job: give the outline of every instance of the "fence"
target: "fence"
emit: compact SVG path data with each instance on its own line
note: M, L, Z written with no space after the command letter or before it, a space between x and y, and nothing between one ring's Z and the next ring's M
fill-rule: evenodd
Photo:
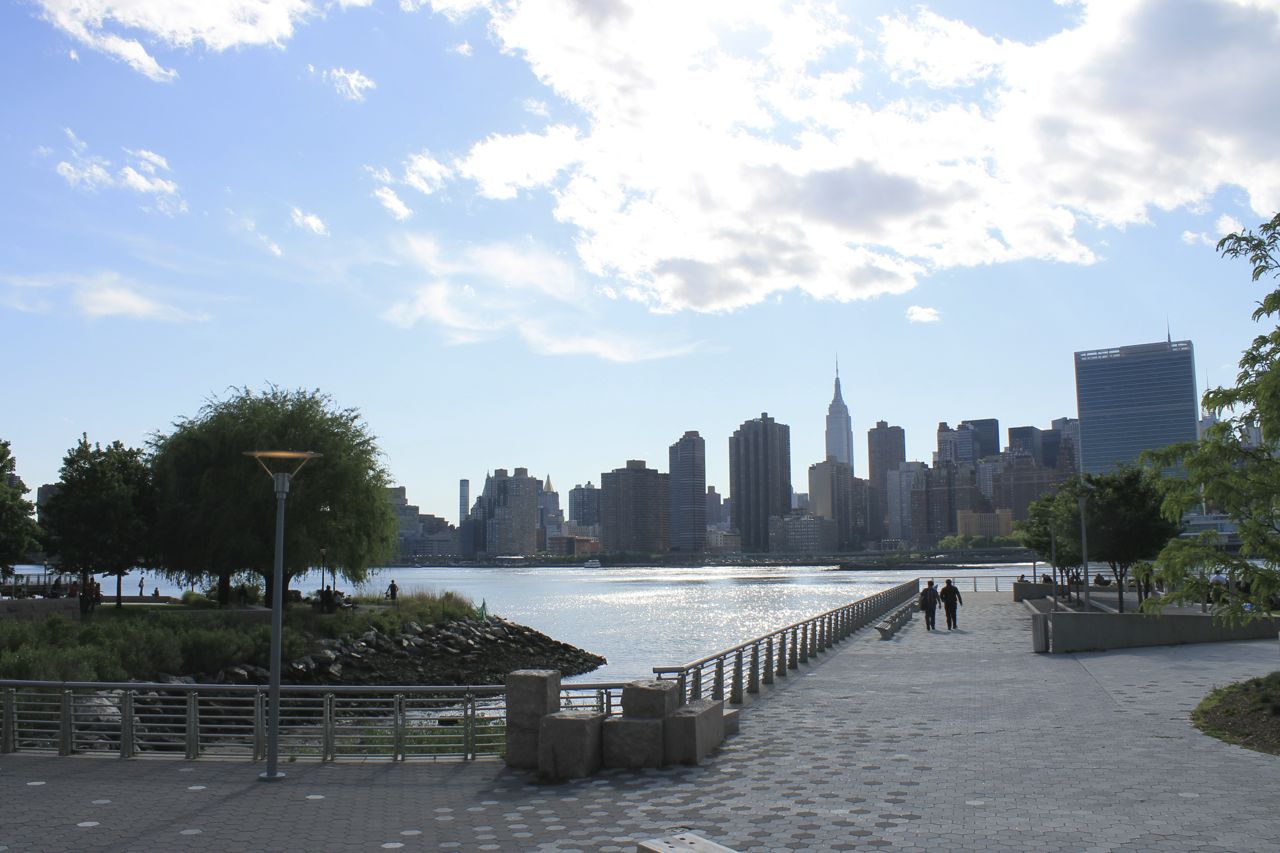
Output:
M163 683L0 681L0 752L89 753L130 758L138 756L220 757L262 760L266 755L267 686ZM504 753L506 711L504 686L285 686L281 688L279 749L281 757L332 760L379 758L395 761L449 759L473 760ZM919 583L913 580L776 630L687 665L653 668L659 678L676 678L686 700L704 698L704 684L710 697L742 705L746 693L754 693L915 596ZM561 707L610 714L620 710L623 683L563 684Z
M746 694L758 693L762 685L770 684L856 631L874 622L890 610L913 599L918 592L919 580L911 580L858 601L775 630L695 661L679 666L659 666L652 669L659 679L675 679L685 702L704 698L704 685L710 684L709 699L728 699L730 704L744 704Z

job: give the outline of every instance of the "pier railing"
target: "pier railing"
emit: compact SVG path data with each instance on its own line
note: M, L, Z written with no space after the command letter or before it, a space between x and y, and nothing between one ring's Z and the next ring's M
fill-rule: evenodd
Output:
M916 596L919 590L919 580L911 580L862 599L772 631L731 647L683 665L654 667L653 671L659 679L675 679L685 702L705 698L728 700L729 704L745 704L747 694L759 693L762 685L771 684L857 631L881 618L885 614Z
M193 759L205 756L259 760L265 759L268 687L204 684L0 681L0 753L25 752L115 755L121 758L152 756ZM281 688L279 753L287 759L331 760L380 758L388 760L474 759L501 755L505 748L506 705L503 685L458 687L418 686L285 686ZM562 707L614 714L620 707L621 683L563 685Z

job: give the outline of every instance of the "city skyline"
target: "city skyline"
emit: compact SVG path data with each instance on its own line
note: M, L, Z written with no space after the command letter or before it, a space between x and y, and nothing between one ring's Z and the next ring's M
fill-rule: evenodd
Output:
M825 457L823 419L835 356L852 421L855 474L868 477L864 434L879 420L905 428L907 459L930 460L938 423L998 417L1003 429L1076 416L1072 353L1174 337L1196 342L1198 387L1233 383L1239 355L1258 330L1248 317L1262 292L1243 263L1219 260L1212 245L1225 232L1258 225L1280 207L1272 144L1280 54L1280 13L1260 5L1208 0L1169 7L1154 2L908 3L612 4L616 15L583 13L571 4L426 0L216 6L104 0L95 15L56 0L0 7L0 162L6 175L0 209L0 324L18 362L6 384L1 430L29 487L55 481L62 458L81 436L137 446L232 386L320 388L366 417L395 482L426 512L453 519L463 478L479 493L486 472L523 467L568 489L639 458L658 465L685 430L706 438L706 481L728 495L728 438L743 421L765 411L791 427L792 483Z

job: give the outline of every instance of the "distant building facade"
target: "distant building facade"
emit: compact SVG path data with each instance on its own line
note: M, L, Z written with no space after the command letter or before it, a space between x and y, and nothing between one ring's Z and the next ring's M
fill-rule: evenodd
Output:
M705 464L705 440L695 431L688 431L669 448L669 533L671 550L686 553L696 553L704 550L706 541L707 507Z
M537 552L539 480L528 475L527 468L517 468L509 475L506 469L498 469L486 478L483 492L477 499L470 516L474 551L478 554L491 557L511 555L531 555Z
M600 522L600 490L589 481L585 486L578 485L569 491L569 519L578 525L584 527L598 526Z
M601 546L604 553L658 554L666 552L668 545L668 523L669 479L667 474L648 468L643 460L628 460L625 467L601 474L600 501Z
M896 472L899 465L906 461L905 450L905 432L901 426L891 426L881 419L868 433L868 513L869 537L874 540L887 538L888 511L887 504L888 475L892 472Z
M1075 353L1076 386L1079 420L1079 457L1084 473L1107 473L1118 464L1135 463L1142 452L1197 439L1198 408L1193 347L1191 341L1170 341Z
M789 428L763 413L759 418L746 421L734 432L729 441L730 485L733 526L741 535L742 551L747 552L769 552L769 517L785 517L790 511L792 488L790 473L790 451Z
M810 502L809 510L815 517L828 519L834 523L835 536L831 547L836 550L853 550L861 547L867 534L868 482L855 477L851 467L832 458L824 462L811 465L808 472Z
M852 468L854 461L851 420L848 408L842 399L841 386L837 365L833 398L828 407L825 434L826 458L835 460Z

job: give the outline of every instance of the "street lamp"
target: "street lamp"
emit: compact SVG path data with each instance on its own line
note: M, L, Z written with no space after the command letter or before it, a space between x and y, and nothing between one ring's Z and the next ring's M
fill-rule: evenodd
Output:
M278 770L279 712L280 698L283 597L283 567L285 503L292 479L308 461L322 454L306 451L245 451L244 455L255 458L273 480L277 497L276 534L272 594L272 616L267 747L267 770L258 777L264 781L276 781L284 778L286 774ZM292 471L272 471L269 462L285 467L293 465Z
M1083 569L1082 587L1083 597L1082 603L1085 612L1089 612L1091 608L1089 566L1086 525L1086 505L1088 493L1094 490L1094 486L1083 479L1083 474L1080 481L1082 489L1077 499L1079 508L1081 529L1081 545ZM1119 592L1123 596L1123 589Z

